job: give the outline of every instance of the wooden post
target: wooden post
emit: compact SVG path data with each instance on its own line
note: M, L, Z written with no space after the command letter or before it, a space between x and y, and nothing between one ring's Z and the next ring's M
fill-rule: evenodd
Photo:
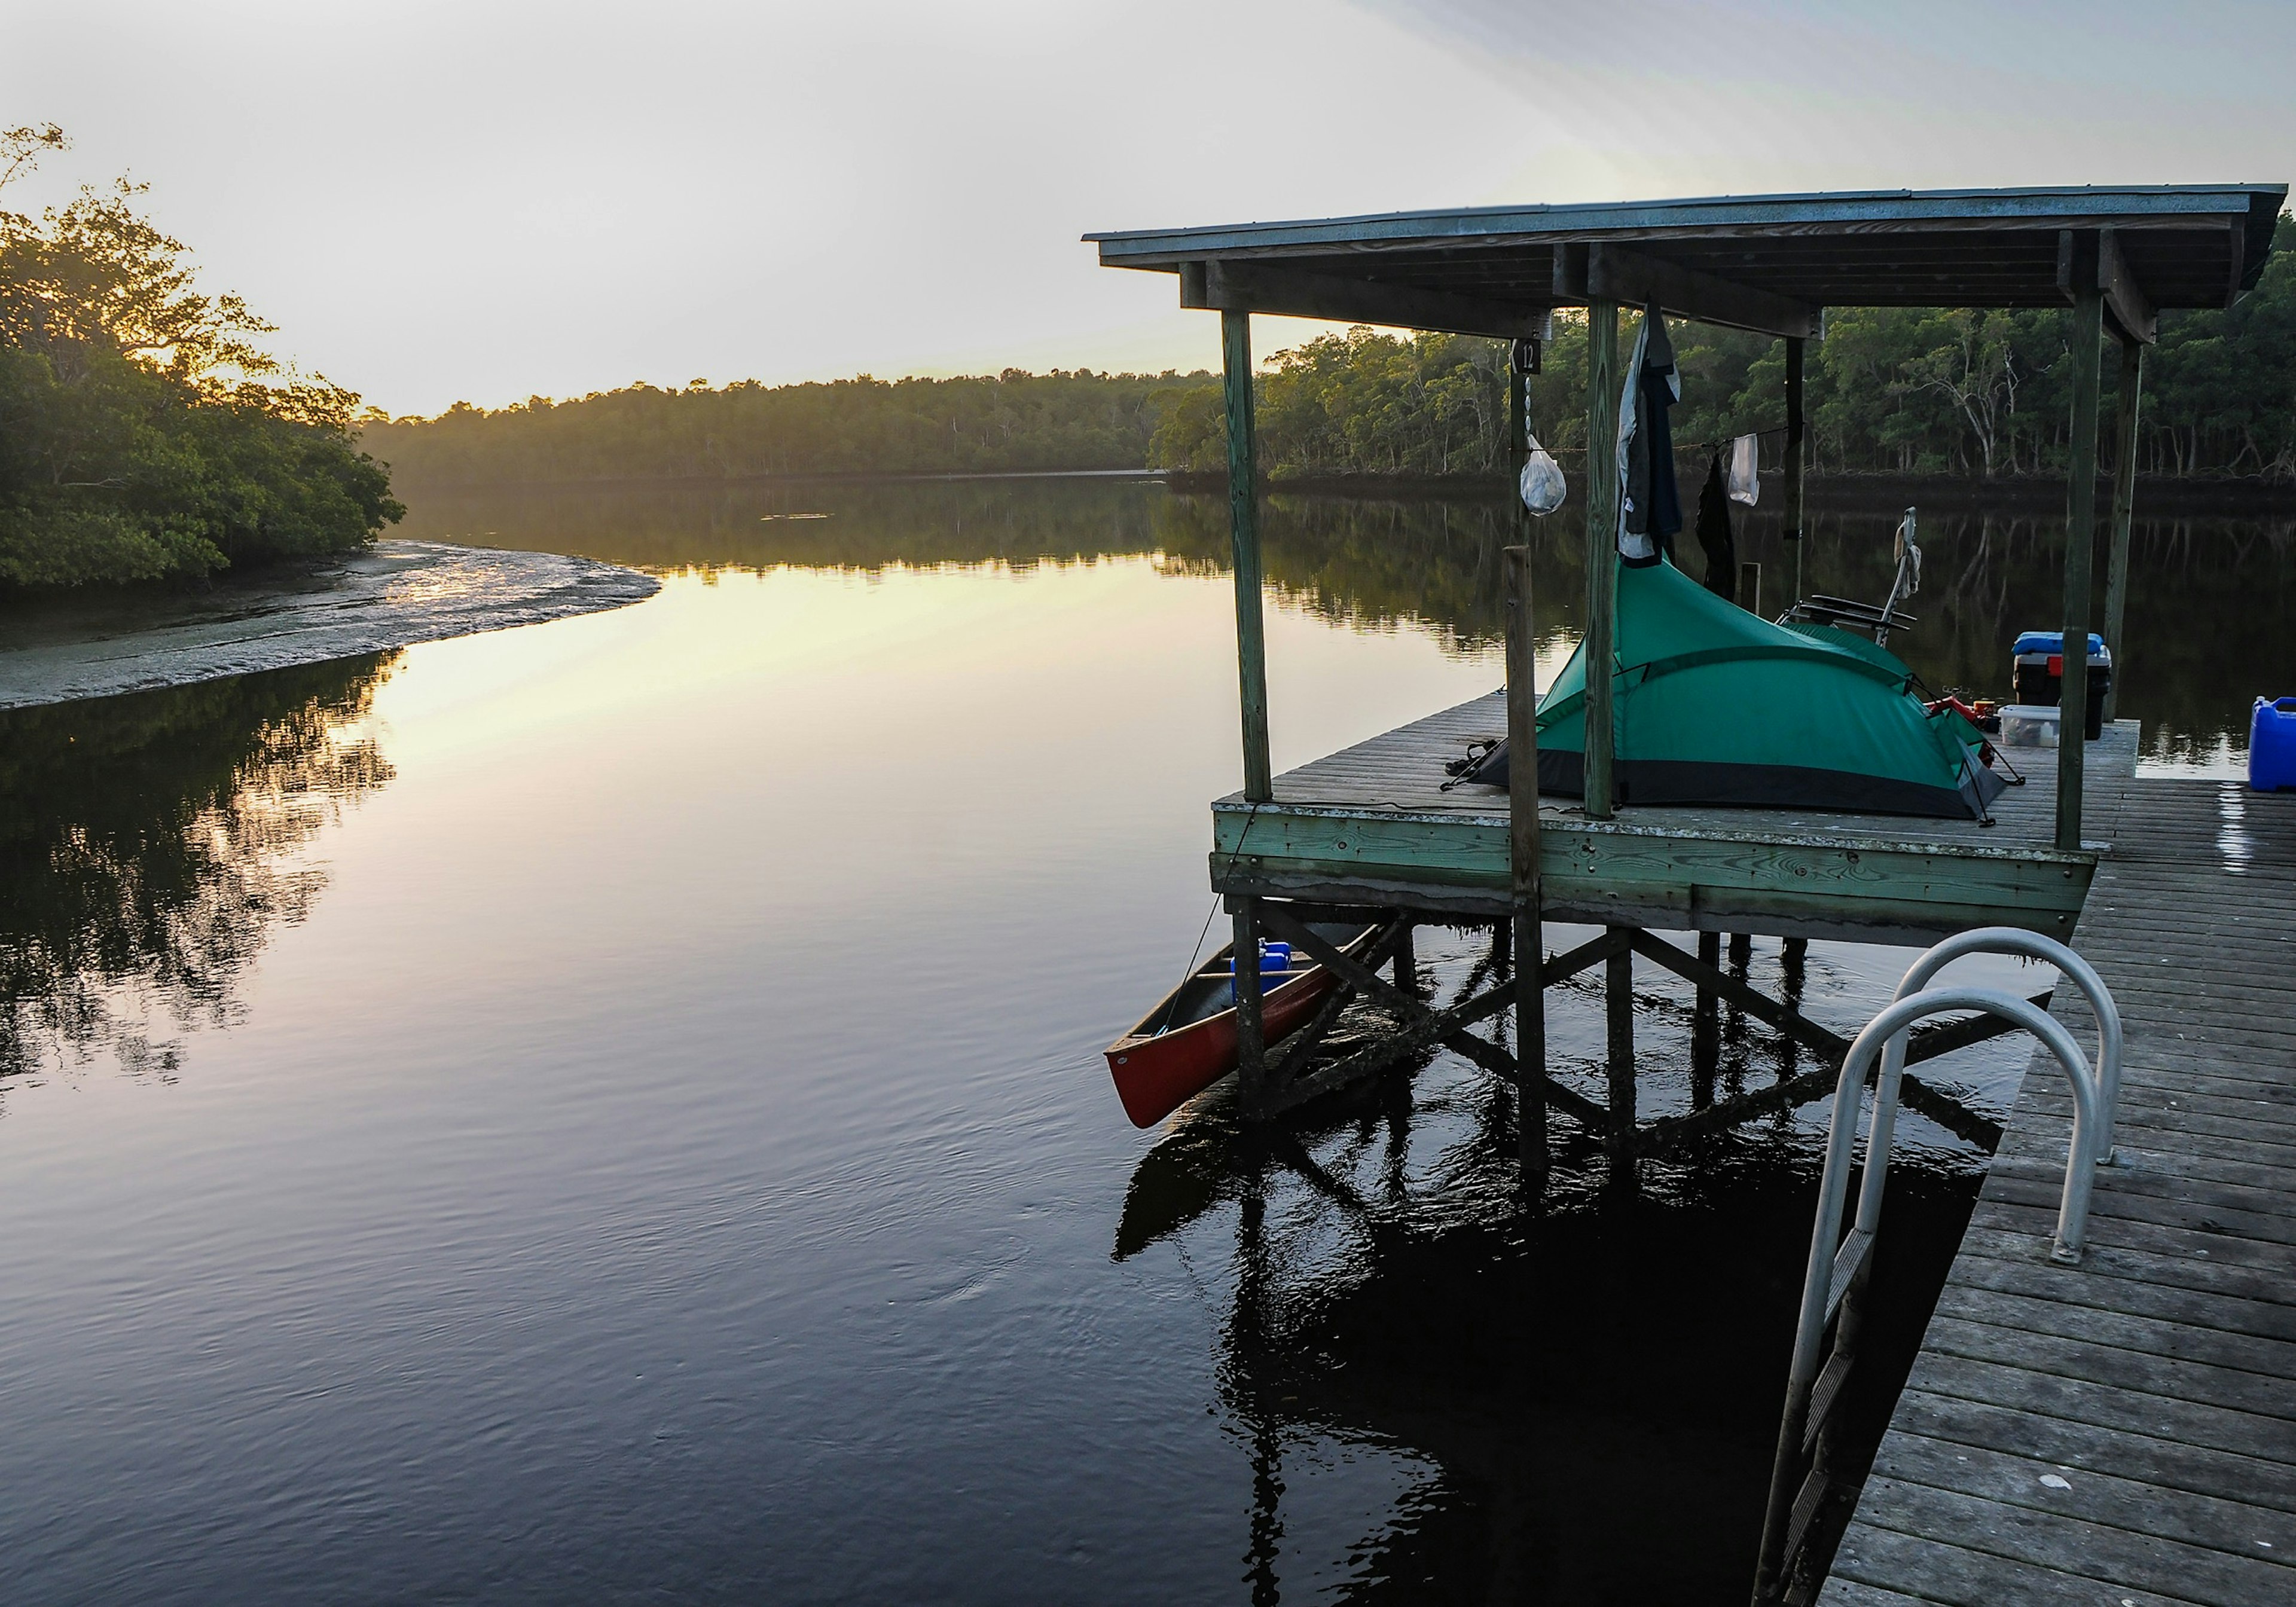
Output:
M1605 992L1608 1088L1610 1124L1607 1144L1614 1157L1624 1159L1630 1154L1636 1120L1632 953L1624 947L1606 959Z
M1407 995L1416 996L1419 991L1413 926L1407 913L1398 912L1397 918L1404 922L1392 963L1393 980L1398 988Z
M1761 565L1757 562L1747 561L1740 563L1736 600L1749 611L1759 617L1762 612L1760 599Z
M1233 916L1234 988L1238 1033L1238 1077L1242 1114L1255 1119L1267 1113L1273 1095L1267 1082L1262 1010L1263 992L1259 964L1258 906L1256 899L1246 898L1236 899Z
M1223 310L1224 377L1231 507L1231 534L1236 611L1245 796L1250 802L1267 802L1273 798L1269 749L1262 604L1263 571L1258 521L1256 451L1249 313Z
M1782 524L1784 539L1790 544L1793 594L1789 605L1799 603L1805 594L1804 471L1805 446L1805 340L1798 337L1785 338L1785 433L1782 480Z
M1255 804L1272 800L1262 606L1262 567L1258 520L1256 454L1249 313L1222 311L1222 332L1245 798ZM1247 1117L1261 1114L1269 1103L1262 1016L1256 902L1247 897L1236 902L1233 923L1238 1033L1238 1071L1242 1109Z
M1597 299L1588 302L1587 569L1587 615L1582 650L1585 672L1583 806L1587 818L1608 819L1612 814L1613 780L1612 710L1617 542L1620 490L1616 457L1620 394L1617 302Z
M1528 546L1512 545L1505 549L1507 700L1512 933L1515 961L1516 1060L1520 1086L1518 1133L1520 1162L1526 1182L1544 1177L1548 1163L1546 1119L1543 960L1532 584Z
M1693 1109L1705 1109L1713 1103L1715 1080L1718 1066L1718 996L1702 983L1695 993L1692 1059L1692 1102ZM1704 965L1719 970L1721 958L1720 933L1702 931L1697 933L1697 957Z
M2144 343L2124 335L2121 339L2116 441L2115 475L2108 564L2103 637L2113 661L2113 679L2104 699L2103 717L2109 722L2116 717L2124 651L2124 625L2144 350Z
M2062 658L2055 842L2059 849L2078 849L2081 843L2087 655L2095 537L2095 499L2103 307L2092 258L2086 272L2075 267L2070 348L2072 389L2064 579Z

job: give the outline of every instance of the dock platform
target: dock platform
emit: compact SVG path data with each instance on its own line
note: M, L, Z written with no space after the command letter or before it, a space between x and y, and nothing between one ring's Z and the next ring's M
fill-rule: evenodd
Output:
M1778 809L1662 807L1621 808L1612 820L1589 820L1573 799L1543 799L1540 806L1543 908L1548 921L1921 945L1972 927L2005 923L2069 939L2088 890L2097 852L2054 848L2054 751L2019 748L2005 755L2028 783L2006 790L1993 806L1995 824ZM1510 910L1508 798L1503 788L1444 785L1446 763L1505 733L1505 695L1495 692L1275 776L1273 801L1252 805L1239 792L1214 802L1213 889L1234 896L1277 897L1497 918ZM2120 721L2089 748L2088 767L2103 778L2133 772L2136 724Z
M2125 1163L2099 1170L2084 1262L2066 1268L2047 1256L2071 1112L2062 1081L2038 1054L1819 1602L1828 1607L1907 1603L2251 1606L2296 1602L2296 796L2257 795L2236 783L2120 779L2092 791L2094 833L2112 840L2071 940L2115 995L2128 1034L2117 1140ZM2094 1030L2077 989L2059 989L2057 1013L2086 1042Z

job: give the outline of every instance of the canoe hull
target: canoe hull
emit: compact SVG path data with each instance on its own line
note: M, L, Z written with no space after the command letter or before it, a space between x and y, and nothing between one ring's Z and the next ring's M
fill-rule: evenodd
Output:
M1105 1052L1111 1074L1128 1116L1137 1127L1152 1127L1236 1068L1238 1054L1237 1015L1232 1007L1177 1029L1153 1036L1135 1033L1119 1040ZM1263 1000L1264 1041L1272 1045L1305 1024L1337 980L1326 968L1318 967L1275 988Z

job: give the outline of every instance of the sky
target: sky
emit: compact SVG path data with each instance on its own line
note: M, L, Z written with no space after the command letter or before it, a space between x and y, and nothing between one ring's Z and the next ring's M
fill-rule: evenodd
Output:
M1098 268L1084 232L1439 207L1831 189L2286 180L2296 176L2296 4L1816 0L1616 0L1600 8L1535 0L0 0L0 125L56 121L75 146L0 193L0 204L28 211L124 174L148 184L150 216L194 250L207 287L237 291L279 327L278 353L401 416L622 387L1078 367L1161 371L1217 365L1216 316L1179 310L1170 276ZM1273 319L1255 338L1267 351L1314 331Z

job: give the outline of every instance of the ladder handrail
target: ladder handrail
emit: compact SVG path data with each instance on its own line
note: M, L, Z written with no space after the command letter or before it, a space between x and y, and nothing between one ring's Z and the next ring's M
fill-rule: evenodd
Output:
M2111 1165L2116 1159L2115 1127L2118 1097L2121 1081L2124 1034L2118 1007L2097 972L2085 959L2056 939L2023 929L1998 926L1975 929L1949 937L1922 954L1904 975L1894 996L1901 998L1925 988L1936 973L1955 959L1976 953L2014 953L2054 964L2082 989L2098 1025L2098 1054L2094 1068L2098 1086L2099 1110L2093 1147L2097 1165ZM1907 1043L1902 1035L1885 1050L1883 1074L1888 1075L1890 1056L1895 1055L1901 1070ZM1870 1227L1861 1196L1859 1226Z
M1782 1419L1753 1598L1757 1604L1772 1601L1787 1567L1791 1519L1824 1335L1836 1312L1863 1276L1872 1245L1871 1210L1877 1214L1891 1144L1903 1060L1882 1053L1923 1018L1948 1011L1977 1011L2003 1017L2038 1037L2060 1063L2073 1088L2075 1114L2052 1259L2070 1263L2080 1259L2095 1168L2094 1150L2100 1105L2098 1085L2079 1046L2063 1026L2026 1000L1998 989L1951 985L1930 988L1891 1001L1857 1036L1845 1056L1833 1098L1826 1153ZM1841 1221L1866 1073L1881 1059L1857 1229L1841 1243Z

